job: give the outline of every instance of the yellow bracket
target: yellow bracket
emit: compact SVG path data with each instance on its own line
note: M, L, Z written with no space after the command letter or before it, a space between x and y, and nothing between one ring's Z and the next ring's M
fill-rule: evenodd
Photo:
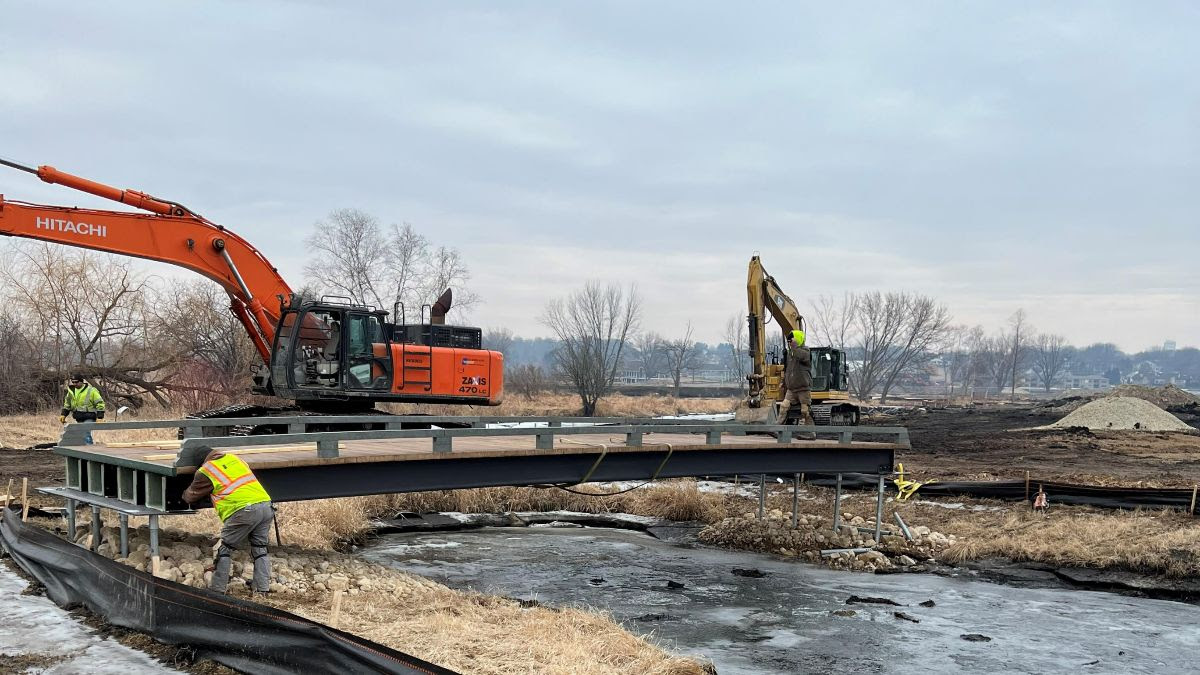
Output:
M899 502L906 501L924 485L935 483L936 479L923 482L914 481L905 479L903 464L898 462L897 467L897 476L894 481L898 494L896 500Z

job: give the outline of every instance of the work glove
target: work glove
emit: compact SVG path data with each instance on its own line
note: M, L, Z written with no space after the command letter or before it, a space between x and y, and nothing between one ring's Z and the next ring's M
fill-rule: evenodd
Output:
M102 423L105 421L103 417L99 417L94 421L97 423Z
M60 416L59 419L60 424L65 424L66 422L66 417L64 416Z

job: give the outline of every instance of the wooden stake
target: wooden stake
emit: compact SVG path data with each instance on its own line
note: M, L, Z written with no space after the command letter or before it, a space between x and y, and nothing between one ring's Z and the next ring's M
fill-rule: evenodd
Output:
M1197 494L1198 488L1194 486L1192 494L1190 507L1189 511L1194 517L1196 506L1197 498Z
M339 622L343 595L343 590L335 590L333 596L331 612L329 623L330 626L336 628Z
M1030 472L1027 470L1025 473L1025 498L1027 502L1030 498Z
M13 485L13 479L10 478L8 482L5 497L4 507L7 508L11 500Z
M152 563L151 570L153 576L158 577L160 573L161 561L161 557L158 555L154 555L152 558Z
M29 507L27 496L28 482L28 477L22 477L22 492L21 501L23 509L22 516L22 522L27 522Z

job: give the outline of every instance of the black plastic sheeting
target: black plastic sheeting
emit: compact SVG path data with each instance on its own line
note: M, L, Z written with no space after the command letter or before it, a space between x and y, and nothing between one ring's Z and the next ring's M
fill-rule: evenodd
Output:
M153 577L72 544L40 528L21 523L19 510L9 509L0 523L0 544L26 572L45 585L47 596L61 608L84 606L112 624L146 633L161 643L190 646L200 655L239 671L260 674L319 673L455 674L451 671L384 646L280 610Z
M1051 506L1055 504L1085 505L1110 508L1168 507L1187 511L1191 506L1193 489L1126 488L1080 485L1038 480L1032 477L1029 482L1029 495L1027 499L1025 480L1007 481L941 481L923 484L912 498L939 496L966 496L1015 501L1031 501L1039 486L1045 490ZM878 486L878 475L855 474L843 474L843 488L854 490L876 490ZM810 474L805 481L815 485L832 487L837 483L834 475ZM895 491L894 482L886 480L886 489Z

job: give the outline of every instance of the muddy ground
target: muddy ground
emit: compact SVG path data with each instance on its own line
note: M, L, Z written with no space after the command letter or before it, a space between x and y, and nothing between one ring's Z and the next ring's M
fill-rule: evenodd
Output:
M1200 435L1172 433L1069 430L1031 431L1027 429L1050 424L1064 416L1025 405L999 405L970 408L930 409L924 414L872 419L869 424L906 426L909 430L912 450L897 454L897 461L924 478L975 480L1022 480L1027 469L1035 479L1107 485L1170 487L1191 487L1200 482ZM1200 417L1181 413L1180 418L1194 427L1200 426Z

